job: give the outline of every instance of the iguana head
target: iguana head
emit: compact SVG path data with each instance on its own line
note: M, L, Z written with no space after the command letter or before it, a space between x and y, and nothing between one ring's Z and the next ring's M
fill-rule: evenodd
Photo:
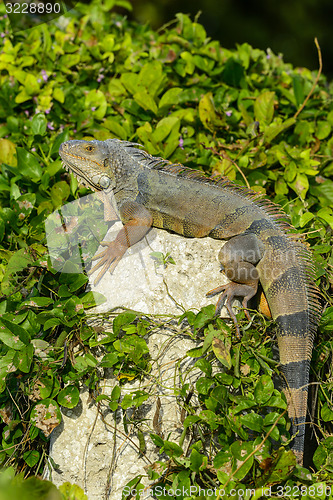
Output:
M115 187L115 173L113 168L110 168L110 152L107 142L94 140L90 141L78 140L72 140L60 144L59 152L66 170L71 171L78 179L82 183L93 190L98 191Z

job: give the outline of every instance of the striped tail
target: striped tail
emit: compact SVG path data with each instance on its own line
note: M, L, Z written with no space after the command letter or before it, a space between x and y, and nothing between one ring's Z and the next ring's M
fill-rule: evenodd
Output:
M299 464L303 463L304 446L305 438L305 426L307 409L309 374L312 349L312 343L313 335L308 332L306 326L307 321L302 321L303 314L296 313L288 316L284 315L280 316L276 319L279 329L278 338L278 342L282 375L283 375L283 391L286 396L288 407L288 413L292 424L291 433L294 437L292 448Z
M284 389L288 404L288 413L292 423L291 433L295 436L292 447L299 464L303 464L305 429L307 406L310 364L312 353L313 339L316 331L320 316L319 292L314 283L315 279L311 253L304 245L296 241L291 237L285 235L274 238L275 247L271 246L260 263L262 276L260 278L272 315L278 326L278 342ZM280 246L280 252L276 252L278 246Z

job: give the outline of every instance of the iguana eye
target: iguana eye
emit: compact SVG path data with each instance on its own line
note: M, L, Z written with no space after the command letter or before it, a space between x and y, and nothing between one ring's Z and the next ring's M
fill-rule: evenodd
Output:
M94 148L92 147L94 146L88 145L86 146L86 150L90 152L93 151Z

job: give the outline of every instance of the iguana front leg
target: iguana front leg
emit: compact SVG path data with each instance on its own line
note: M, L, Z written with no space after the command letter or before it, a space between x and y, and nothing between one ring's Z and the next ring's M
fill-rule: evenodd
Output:
M90 273L94 273L97 269L102 268L94 282L94 285L98 283L109 268L111 273L115 268L129 247L133 245L143 238L152 225L153 218L150 212L142 205L134 201L124 201L119 209L119 214L124 226L119 232L113 242L101 242L101 246L106 246L107 248L95 256L94 256L92 260L100 259L98 263L91 269Z
M232 300L236 297L243 297L242 303L247 319L251 319L247 308L248 302L257 292L259 280L259 275L255 266L263 256L264 252L264 244L253 234L235 236L229 240L221 249L219 253L219 259L223 267L223 271L232 282L216 288L207 293L207 297L223 292L216 305L216 314L219 314L224 304L225 304L228 311L236 327L236 333L239 338L240 334L240 329L235 315L232 308Z

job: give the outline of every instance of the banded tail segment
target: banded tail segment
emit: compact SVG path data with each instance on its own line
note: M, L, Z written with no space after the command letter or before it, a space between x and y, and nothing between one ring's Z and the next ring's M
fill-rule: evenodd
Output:
M287 400L289 416L292 422L291 434L295 435L293 447L298 463L303 463L305 431L310 364L312 352L313 340L320 317L319 291L314 284L315 276L311 253L303 244L286 235L266 239L270 246L270 257L265 255L258 267L262 268L266 259L272 264L267 275L267 267L265 265L266 277L260 277L273 317L278 326L278 340L281 368L284 379L284 391ZM274 255L277 248L279 248L279 258L277 262Z

